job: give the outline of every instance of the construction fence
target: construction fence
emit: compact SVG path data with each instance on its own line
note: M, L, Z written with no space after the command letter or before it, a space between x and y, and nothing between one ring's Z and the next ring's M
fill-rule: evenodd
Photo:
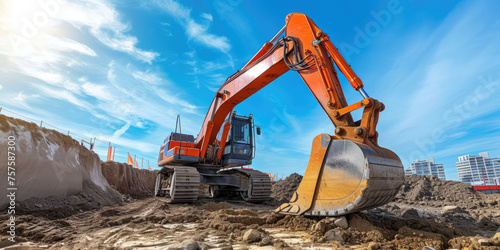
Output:
M7 109L4 107L0 107L0 114L8 115L14 118L21 118L34 123L41 127L52 129L69 136L78 141L79 141L82 146L87 146L90 150L95 152L94 147L98 145L105 147L107 144L107 161L114 161L115 157L115 152L118 150L113 142L102 140L95 136L89 136L78 133L73 132L48 123L42 120L29 117ZM133 153L127 152L127 154L125 162L137 168L153 170L150 164L154 164L156 161L141 157Z

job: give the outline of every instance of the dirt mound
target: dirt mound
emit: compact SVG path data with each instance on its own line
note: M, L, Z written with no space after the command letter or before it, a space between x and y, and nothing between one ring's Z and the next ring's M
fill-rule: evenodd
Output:
M93 201L100 206L121 203L121 196L111 188L101 173L101 168L99 156L81 145L75 140L54 130L39 127L35 124L2 115L0 115L0 159L7 159L7 141L9 136L15 136L15 172L16 202L24 201L24 212L40 210L45 207L50 209L55 207L59 207L58 203L75 204L88 203L71 200L79 196L88 201ZM0 207L7 205L7 182L2 181L0 187ZM0 179L7 180L7 164L0 164ZM40 204L36 199L48 198L46 204ZM64 201L55 201L59 199L64 199ZM56 204L49 204L51 200Z
M143 169L138 169L128 165L124 163L112 162L101 162L102 172L103 176L105 177L108 183L112 186L118 191L123 194L128 194L135 198L149 197L153 195L154 191L154 187L158 171L151 171Z
M396 202L401 202L410 205L426 205L436 207L453 206L457 206L461 209L467 209L472 214L480 214L477 210L486 210L485 212L494 216L500 216L500 212L498 213L494 210L491 209L498 206L500 202L500 194L491 194L487 195L473 189L471 185L455 181L444 181L432 176L413 175L409 176L406 176L405 181L395 199Z
M400 192L398 193L397 198L403 199L407 201L416 201L437 200L453 202L467 200L481 199L486 196L482 193L474 190L471 185L455 181L444 181L432 176L412 175L410 176L406 176L405 181L401 188Z
M302 179L302 176L296 173L294 173L282 180L273 183L272 187L272 191L271 198L272 198L279 202L288 202L292 197L294 193L297 189Z

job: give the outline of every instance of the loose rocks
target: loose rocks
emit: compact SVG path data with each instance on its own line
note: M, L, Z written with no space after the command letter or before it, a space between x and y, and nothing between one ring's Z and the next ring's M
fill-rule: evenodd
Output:
M257 242L261 240L261 233L258 231L254 229L250 229L245 232L243 236L243 241L250 243Z

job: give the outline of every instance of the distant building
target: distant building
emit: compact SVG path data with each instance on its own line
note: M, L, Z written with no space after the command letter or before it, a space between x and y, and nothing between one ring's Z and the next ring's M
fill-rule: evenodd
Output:
M458 175L459 181L473 185L500 185L500 158L490 158L488 152L481 152L478 156L474 156L466 155L458 157L458 161L456 164Z
M443 164L435 164L434 160L435 159L431 158L424 161L415 160L417 161L411 163L410 167L406 169L405 174L408 175L416 174L419 175L432 175L442 180L445 180L445 175L444 171Z

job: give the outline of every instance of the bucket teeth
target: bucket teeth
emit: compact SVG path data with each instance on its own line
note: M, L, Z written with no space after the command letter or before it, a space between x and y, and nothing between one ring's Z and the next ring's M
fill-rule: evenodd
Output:
M345 140L332 140L328 134L320 134L313 140L312 151L308 166L301 183L291 200L277 208L276 212L298 215L302 214L316 216L338 216L383 205L391 201L397 193L404 180L403 166L398 156L391 151L383 148L376 148L362 143Z
M293 214L300 214L300 207L296 205L292 205L288 203L284 203L286 204L283 204L278 208L274 211L277 212Z

